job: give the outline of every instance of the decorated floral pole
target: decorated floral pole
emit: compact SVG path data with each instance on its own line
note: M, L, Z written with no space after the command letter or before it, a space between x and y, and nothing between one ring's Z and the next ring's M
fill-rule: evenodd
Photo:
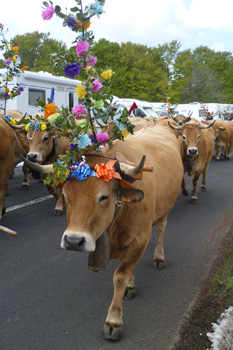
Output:
M6 32L4 30L4 25L0 23L0 50L3 51L3 55L5 59L4 63L5 73L6 74L0 75L0 98L4 100L4 113L6 113L6 104L8 99L13 99L17 96L20 95L24 88L17 84L10 90L8 86L9 82L16 76L19 77L24 70L28 68L26 65L20 68L21 64L20 58L18 54L19 48L18 43L11 47L8 41L5 36ZM11 122L14 123L14 121Z
M70 114L68 108L64 107L46 115L46 123L47 127L56 126L61 130L60 135L68 137L70 142L70 149L66 155L59 156L59 161L53 165L53 174L46 180L46 184L51 183L55 185L59 182L63 182L67 179L67 175L75 165L83 161L83 154L90 151L99 150L107 145L111 148L113 145L112 140L107 133L97 133L94 123L95 119L100 119L101 122L105 124L110 120L115 121L114 131L114 138L123 139L127 134L132 133L134 126L129 122L127 109L119 113L112 103L113 98L109 92L109 85L114 74L111 67L107 67L98 73L95 67L98 58L91 54L91 48L94 38L93 32L89 30L91 23L91 18L95 16L99 17L104 12L103 8L105 0L97 0L84 8L81 0L75 0L76 6L72 7L69 14L64 14L58 5L53 6L52 2L43 2L44 8L42 14L43 20L51 20L55 14L63 20L63 26L77 33L77 36L75 41L77 58L76 62L66 62L64 69L64 74L74 80L82 71L84 78L82 83L77 85L76 92L81 103L73 107ZM29 130L39 125L32 121L30 126L25 127ZM55 64L64 64L64 58L60 61L57 55ZM45 112L51 103L44 105ZM39 123L43 123L45 119L38 118Z

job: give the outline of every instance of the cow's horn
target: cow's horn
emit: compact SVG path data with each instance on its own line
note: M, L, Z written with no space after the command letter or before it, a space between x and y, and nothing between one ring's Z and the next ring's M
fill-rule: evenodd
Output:
M25 126L25 124L16 125L12 124L6 119L5 120L5 121L11 128L16 129L23 129Z
M168 122L169 125L172 129L177 130L181 130L182 128L182 126L175 126L171 125L169 121Z
M211 127L211 125L212 127L215 122L215 119L211 124L207 125L199 124L199 129L206 129Z
M23 160L28 166L30 168L33 170L34 170L42 175L47 175L53 171L53 166L52 164L46 165L41 165L37 163L34 163L30 161L21 155L22 156L20 156Z
M145 162L146 156L144 155L141 160L140 164L135 166L132 166L132 165L120 162L119 163L120 168L121 170L125 175L132 176L132 177L140 173L143 169Z

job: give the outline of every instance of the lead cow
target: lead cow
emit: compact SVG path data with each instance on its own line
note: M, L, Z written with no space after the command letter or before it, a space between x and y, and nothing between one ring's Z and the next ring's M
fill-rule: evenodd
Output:
M163 242L164 234L167 224L167 217L173 207L180 190L183 174L183 168L178 141L170 130L162 126L149 126L127 137L124 142L116 140L112 149L105 148L104 153L86 154L86 161L92 169L98 164L105 164L114 159L119 159L114 167L125 181L113 178L108 182L94 176L89 176L85 181L81 181L69 179L64 183L62 191L65 199L67 214L67 226L62 236L61 245L62 249L89 253L89 267L95 270L103 269L107 259L119 259L120 262L114 273L113 279L114 285L114 293L104 326L104 335L106 339L117 340L121 337L123 330L123 297L129 299L133 297L135 289L133 270L143 255L151 236L152 224L156 222L157 244L153 259L153 265L160 267L164 264L164 255ZM143 180L136 180L131 187L127 181L133 178L140 179L140 173L144 169L145 155L147 166L154 168L153 172L143 172ZM31 164L44 174L52 169L47 167ZM128 164L127 158L132 163Z

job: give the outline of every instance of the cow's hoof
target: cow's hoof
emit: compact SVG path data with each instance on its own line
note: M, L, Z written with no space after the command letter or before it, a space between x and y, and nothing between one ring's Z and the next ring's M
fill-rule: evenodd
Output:
M156 259L154 259L152 263L152 266L158 268L156 269L161 270L165 268L165 264L164 260L162 260L158 258Z
M191 203L194 204L196 204L198 200L197 197L192 197L191 199Z
M187 196L189 193L187 190L182 190L182 195Z
M122 337L123 331L123 325L115 325L117 324L111 325L107 322L105 322L104 327L104 337L109 340L114 340L114 341L118 340Z
M205 186L202 186L200 187L201 191L204 191L202 192L206 191L206 187Z
M220 161L220 158L216 158L216 161Z
M28 190L29 189L29 185L27 184L22 184L22 189L24 190Z
M63 211L61 210L54 210L53 216L62 216L63 215Z
M124 299L129 300L135 297L136 292L135 287L127 287L125 292Z
M2 215L4 215L6 211L6 207L4 206L2 210Z

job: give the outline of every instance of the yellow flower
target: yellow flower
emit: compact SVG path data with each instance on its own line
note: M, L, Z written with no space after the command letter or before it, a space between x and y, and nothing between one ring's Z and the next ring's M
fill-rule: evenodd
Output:
M87 66L85 69L87 73L91 71L92 69L92 67L91 66Z
M65 177L66 176L67 178L70 172L69 169L66 169Z
M12 92L8 95L13 96L14 96L14 93Z
M113 69L109 69L105 71L100 75L106 80L111 79L113 74L114 74L116 73L111 70Z
M126 128L122 133L124 137L126 137L130 134L128 130Z
M84 26L84 30L86 31L90 26L91 24L91 21L87 22Z
M7 81L11 81L13 79L9 78L8 77Z
M14 52L18 52L19 51L19 47L17 46L16 46L12 47L12 48Z
M80 99L84 99L86 94L87 94L87 93L82 85L77 85L76 90L76 92L78 96Z
M10 59L14 62L16 62L17 58L18 57L14 56Z
M29 122L25 127L25 131L28 132L29 130Z
M42 131L43 131L47 129L47 127L45 123L43 121L43 124L42 122L40 126L41 130Z
M10 121L11 124L16 125L17 123L15 119L13 117Z
M6 44L5 48L8 49L9 49L9 44Z

